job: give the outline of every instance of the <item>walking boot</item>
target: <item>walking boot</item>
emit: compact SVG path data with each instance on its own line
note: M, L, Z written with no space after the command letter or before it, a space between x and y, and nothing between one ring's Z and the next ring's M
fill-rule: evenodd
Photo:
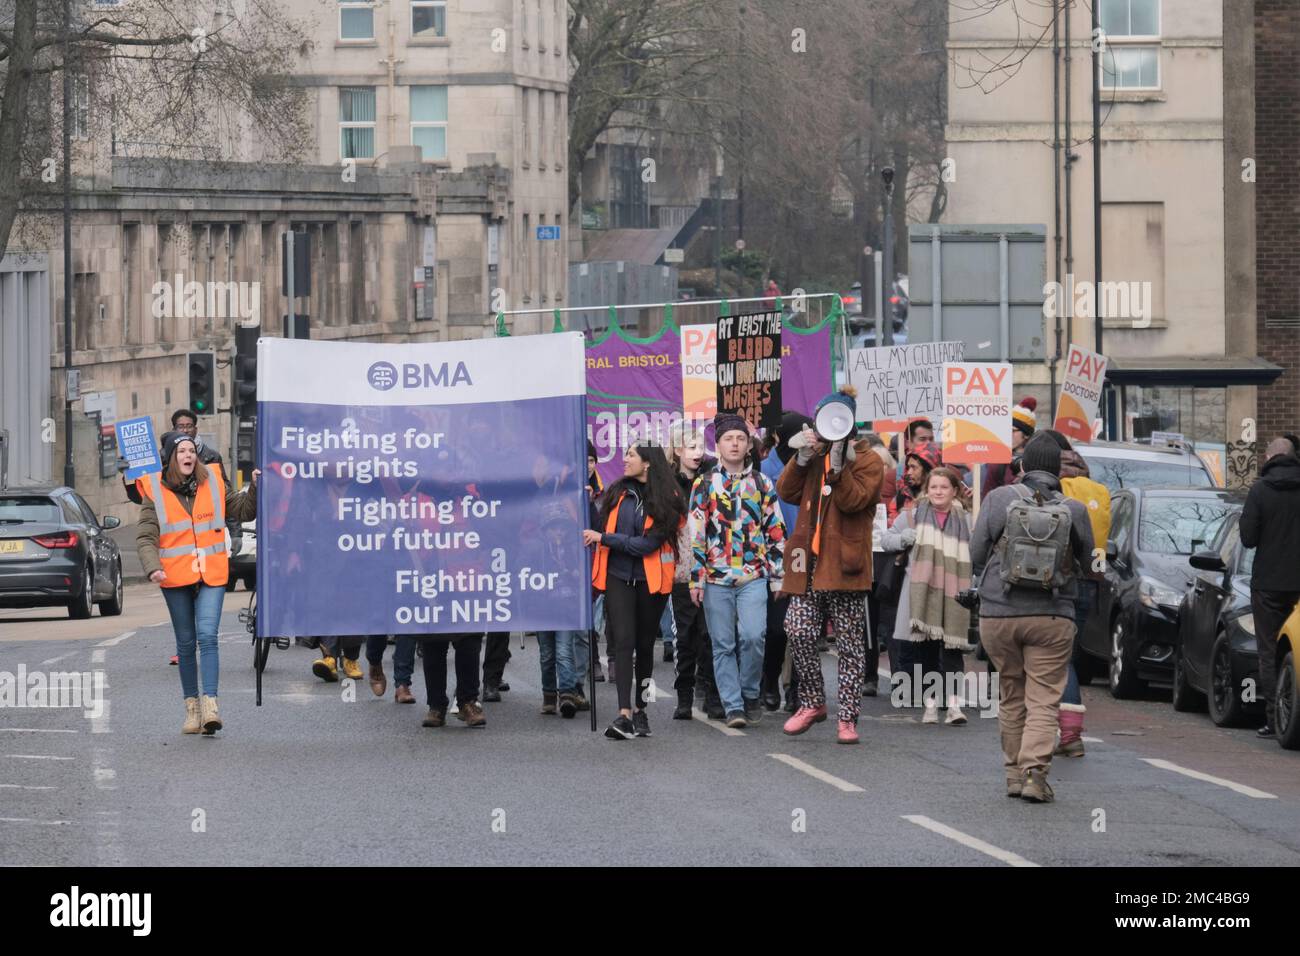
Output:
M409 685L397 684L395 691L395 703L402 704L411 704L416 703L416 699L410 689Z
M574 694L567 693L559 696L559 708L561 716L567 719L573 718L576 714L578 709Z
M688 720L692 718L693 714L693 701L694 693L693 689L678 690L678 702L672 716L674 720Z
M1008 797L1016 798L1020 798L1022 794L1024 783L1024 776L1018 771L1008 771L1006 775L1006 793Z
M502 698L500 692L499 682L493 680L484 682L482 697L482 702L501 702Z
M344 657L342 662L345 676L349 679L356 681L363 679L363 673L358 660L356 660Z
M1047 780L1047 773L1043 770L1030 770L1027 774L1020 795L1024 801L1036 803L1049 803L1054 802L1054 794Z
M857 731L855 722L848 720L839 720L837 730L837 743L847 745L855 745L859 743L859 736Z
M1085 710L1084 705L1061 704L1058 717L1060 736L1059 742L1053 752L1054 756L1081 757L1085 755L1084 743L1082 739L1084 714Z
M319 678L327 682L336 682L338 678L336 662L335 657L326 655L313 662L312 669L313 673Z
M543 692L543 702L541 710L541 714L546 715L555 715L557 712L557 692Z
M204 695L201 699L201 722L204 735L212 735L222 728L223 724L219 717L218 702L216 697L209 695Z
M385 694L387 686L387 680L382 663L370 665L369 681L372 691L375 696L381 697Z
M725 720L727 715L715 685L710 684L706 690L705 697L705 709L706 715L709 719L718 720Z
M185 704L186 716L182 730L182 734L197 734L201 731L199 700L197 697L190 697L185 699Z
M824 705L816 708L806 707L801 708L783 725L783 732L787 735L799 735L811 728L813 724L822 722L827 719L827 710Z
M581 687L574 689L573 696L577 712L585 712L590 711L590 704Z

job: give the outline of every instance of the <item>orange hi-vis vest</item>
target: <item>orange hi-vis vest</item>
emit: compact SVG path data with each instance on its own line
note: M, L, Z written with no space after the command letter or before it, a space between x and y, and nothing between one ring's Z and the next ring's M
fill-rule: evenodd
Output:
M154 472L136 480L141 496L153 502L159 525L159 552L165 576L162 587L183 587L202 582L210 586L225 586L228 580L229 560L225 529L225 487L220 468L208 467L208 480L198 487L191 513L187 512L176 493L162 484L160 473Z
M657 551L643 558L647 584L651 594L671 594L676 563L673 542L667 539ZM593 584L597 590L605 591L610 548L604 545L598 545L592 571ZM614 533L617 525L617 515L625 496L621 495L611 510L607 522L606 533ZM653 525L653 518L647 515L645 529L649 530Z

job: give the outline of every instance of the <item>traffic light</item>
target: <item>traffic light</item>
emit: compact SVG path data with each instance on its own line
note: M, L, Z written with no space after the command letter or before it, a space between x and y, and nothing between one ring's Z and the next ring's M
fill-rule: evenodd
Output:
M236 419L254 418L257 413L257 342L261 332L260 326L247 327L236 326L234 382L234 399L233 403Z
M190 352L188 356L189 394L189 408L200 415L212 414L215 409L215 358L213 352Z

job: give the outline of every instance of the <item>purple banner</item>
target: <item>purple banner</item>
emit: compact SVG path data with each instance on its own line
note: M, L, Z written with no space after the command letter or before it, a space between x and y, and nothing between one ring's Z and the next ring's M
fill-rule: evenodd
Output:
M622 475L622 452L633 440L648 438L666 445L672 425L681 420L683 412L683 393L680 333L676 326L667 326L651 339L628 338L619 330L610 331L587 347L588 435L596 449L599 475L606 484ZM828 319L815 329L806 331L784 326L782 333L782 407L809 414L832 387L830 337L834 323ZM711 428L705 445L712 446Z

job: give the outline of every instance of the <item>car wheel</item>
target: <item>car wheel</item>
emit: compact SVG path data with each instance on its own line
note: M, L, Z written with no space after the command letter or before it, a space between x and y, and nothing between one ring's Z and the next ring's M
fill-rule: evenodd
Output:
M1283 660L1278 676L1276 695L1276 726L1277 738L1281 747L1290 750L1300 750L1300 684L1297 680L1295 657L1292 652L1288 652Z
M1136 662L1128 645L1127 631L1121 618L1117 618L1112 626L1111 639L1111 654L1109 664L1109 686L1112 696L1118 699L1133 699L1141 693L1146 684L1136 676Z
M123 578L120 559L116 562L113 580L113 592L110 598L98 603L101 616L116 616L122 614L124 603Z
M83 570L82 583L79 595L73 598L69 605L69 616L73 619L86 619L92 616L93 608L93 579L88 562Z
M1181 648L1177 648L1174 654L1172 700L1173 708L1179 712L1201 712L1206 709L1206 696L1193 688L1189 683Z
M1211 652L1208 701L1210 717L1216 726L1231 727L1240 725L1243 721L1244 708L1239 689L1234 679L1231 663L1231 650L1226 633L1219 633Z

